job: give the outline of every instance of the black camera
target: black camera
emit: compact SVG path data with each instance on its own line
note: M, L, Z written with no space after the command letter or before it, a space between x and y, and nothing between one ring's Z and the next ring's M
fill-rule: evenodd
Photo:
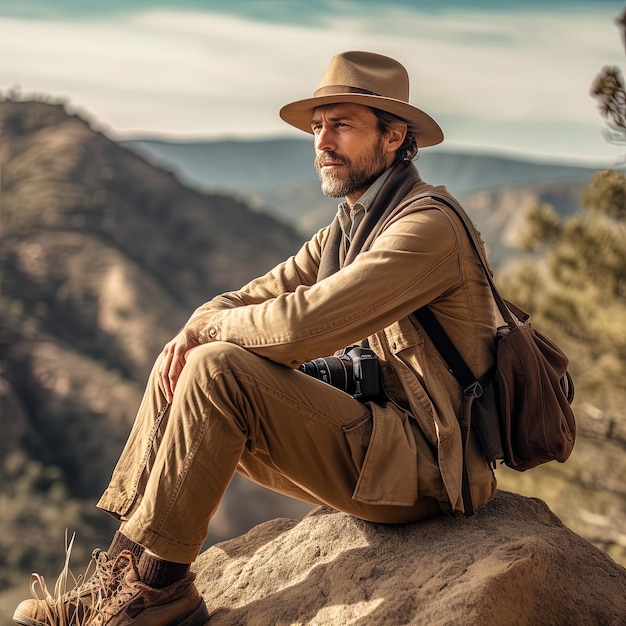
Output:
M383 395L381 381L379 362L377 357L372 350L355 345L344 349L338 356L323 357L300 364L299 370L306 374L318 379L346 392L361 401L381 399Z

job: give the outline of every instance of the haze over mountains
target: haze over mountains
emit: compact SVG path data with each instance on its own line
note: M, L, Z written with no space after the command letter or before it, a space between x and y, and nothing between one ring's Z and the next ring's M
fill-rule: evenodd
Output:
M147 156L153 156L164 163L170 163L185 182L208 189L215 188L239 189L248 192L262 192L305 180L318 181L313 165L314 153L312 139L303 134L304 139L286 139L179 142L147 139L120 142L124 145L142 150ZM469 152L453 152L440 147L422 149L417 163L423 178L433 185L446 184L452 193L462 196L480 189L523 183L536 183L555 180L576 180L587 178L598 168L529 160L520 158L487 155Z
M312 138L249 141L173 142L140 139L123 143L153 162L173 171L184 183L199 189L225 191L248 199L254 207L294 226L306 238L328 223L334 214L339 200L323 197L314 168ZM416 164L424 180L435 185L444 185L463 202L466 208L478 224L491 250L491 260L496 265L517 252L515 238L523 219L524 211L530 204L548 202L562 215L569 215L579 209L578 196L597 168L468 153L454 153L438 148L430 148L422 151Z

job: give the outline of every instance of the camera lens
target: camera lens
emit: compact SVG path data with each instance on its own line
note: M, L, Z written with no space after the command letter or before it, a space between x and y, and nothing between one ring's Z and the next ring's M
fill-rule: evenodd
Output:
M324 382L340 389L352 395L355 391L354 386L354 378L352 372L352 362L349 358L331 357L325 357L316 359L302 364L299 369L305 373Z

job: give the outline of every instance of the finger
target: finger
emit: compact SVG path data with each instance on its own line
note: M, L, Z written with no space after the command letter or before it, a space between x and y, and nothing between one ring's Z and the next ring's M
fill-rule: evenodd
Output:
M168 373L168 388L171 395L170 397L173 397L180 375L186 363L185 352L180 346L178 346L170 363Z
M164 371L165 365L165 361L164 356L161 360L161 363L158 370L158 384L162 394L167 399L167 387L165 384Z
M167 401L171 403L173 393L169 381L172 358L172 352L166 348L159 370L159 386Z

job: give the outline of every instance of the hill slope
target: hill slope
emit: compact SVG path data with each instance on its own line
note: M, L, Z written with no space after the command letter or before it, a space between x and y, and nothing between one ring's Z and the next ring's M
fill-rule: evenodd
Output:
M0 170L2 299L0 309L0 398L1 404L0 473L2 517L0 531L0 589L14 571L42 565L48 556L58 566L64 528L78 529L88 548L94 532L86 528L106 522L93 518L93 500L106 483L140 401L145 380L153 360L198 305L221 291L238 287L296 251L302 239L288 226L255 211L234 198L218 194L205 195L185 188L170 174L157 168L93 130L80 118L68 115L62 107L42 102L0 102L1 158ZM240 506L232 515L245 517ZM235 532L249 528L246 520Z

